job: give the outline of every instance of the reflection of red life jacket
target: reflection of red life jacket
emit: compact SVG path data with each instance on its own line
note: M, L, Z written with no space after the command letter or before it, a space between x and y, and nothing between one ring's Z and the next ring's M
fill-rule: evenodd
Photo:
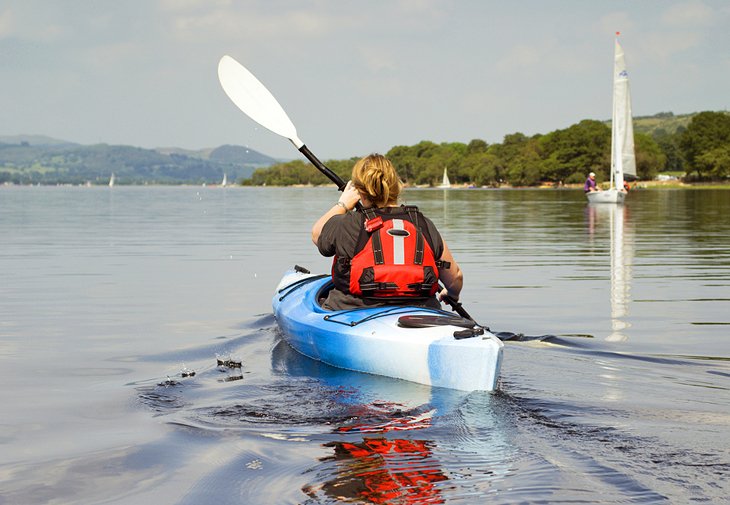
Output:
M333 267L333 277L339 289L357 296L388 299L407 298L426 298L434 295L438 289L438 268L441 264L435 260L432 246L419 225L419 213L416 206L403 206L403 211L379 212L374 209L365 210L364 227L359 236L353 259L336 258ZM343 277L338 284L335 272L339 264Z
M353 480L357 480L359 485L340 487L340 492L347 488L355 489L358 496L351 497L365 498L369 503L379 504L392 503L444 503L440 489L433 484L448 480L433 456L429 441L400 439L390 440L383 438L365 438L362 443L337 443L335 452L342 460L348 454L352 459L352 470L346 474Z

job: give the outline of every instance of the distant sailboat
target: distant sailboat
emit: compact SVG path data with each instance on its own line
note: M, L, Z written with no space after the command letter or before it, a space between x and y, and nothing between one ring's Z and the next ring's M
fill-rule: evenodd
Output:
M112 173L109 180L108 185L109 187L113 187L115 183L115 177L114 173Z
M450 188L451 186L450 181L448 177L447 170L446 166L444 169L442 183L439 187L442 188Z
M224 173L223 179L221 183L222 188L223 187L227 186L227 175L228 174Z
M619 44L617 31L615 45L613 93L612 132L611 151L611 168L610 189L603 191L586 193L590 203L623 203L626 195L624 188L624 177L627 175L636 177L636 169L630 91L623 50Z

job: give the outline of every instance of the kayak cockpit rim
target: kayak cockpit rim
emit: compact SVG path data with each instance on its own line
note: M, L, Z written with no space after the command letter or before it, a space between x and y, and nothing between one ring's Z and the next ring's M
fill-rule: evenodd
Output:
M301 279L291 284L286 286L278 291L279 294L284 293L280 296L279 301L281 301L294 291L303 286L309 283L326 277L330 277L330 274L322 274ZM324 290L326 285L321 289Z

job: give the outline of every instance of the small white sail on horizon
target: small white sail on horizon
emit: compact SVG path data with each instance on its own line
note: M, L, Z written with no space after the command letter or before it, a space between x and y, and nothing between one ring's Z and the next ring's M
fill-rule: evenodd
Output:
M630 91L628 77L623 50L618 40L618 31L615 43L613 87L612 133L611 144L611 162L610 185L609 190L587 193L588 200L593 203L623 203L626 193L624 186L624 175L636 176L636 167Z
M450 181L448 177L447 170L446 166L444 169L442 183L439 187L442 188L450 188L451 186Z
M227 175L225 172L223 178L221 185L222 187L226 187L227 185Z
M109 187L113 187L115 183L115 177L114 173L112 173L109 180L108 185Z

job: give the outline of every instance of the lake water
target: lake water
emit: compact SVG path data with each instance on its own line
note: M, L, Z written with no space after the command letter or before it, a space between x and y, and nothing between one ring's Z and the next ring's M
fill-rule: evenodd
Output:
M311 504L348 502L414 504L459 503L730 503L730 190L636 190L623 207L589 207L579 190L409 190L405 196L436 222L466 274L463 305L480 324L529 336L556 335L544 341L507 342L499 393L456 392L334 369L298 355L279 339L269 302L283 270L297 264L326 273L330 261L319 257L308 236L312 222L338 198L334 188L118 187L82 188L0 187L0 504ZM217 358L241 359L241 369L218 367Z

